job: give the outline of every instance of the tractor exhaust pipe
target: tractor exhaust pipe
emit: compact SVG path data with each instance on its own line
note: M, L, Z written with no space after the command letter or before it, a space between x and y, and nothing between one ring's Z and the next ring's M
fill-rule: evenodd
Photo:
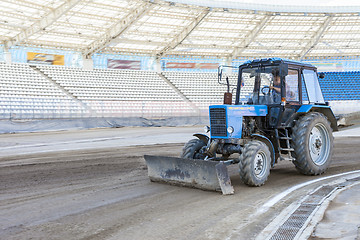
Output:
M229 79L230 78L226 77L227 88L227 92L224 93L224 104L231 105L232 103L232 93L230 93L230 86Z

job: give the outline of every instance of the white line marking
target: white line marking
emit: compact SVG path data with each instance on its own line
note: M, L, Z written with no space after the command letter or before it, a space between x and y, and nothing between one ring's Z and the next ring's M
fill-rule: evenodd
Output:
M98 138L81 140L77 140L60 142L38 143L40 144L19 145L4 147L0 148L3 150L6 150L19 148L36 147L42 147L58 145L63 145L77 143L87 143L105 141L109 141L121 139L124 139L124 137L114 137L110 138Z

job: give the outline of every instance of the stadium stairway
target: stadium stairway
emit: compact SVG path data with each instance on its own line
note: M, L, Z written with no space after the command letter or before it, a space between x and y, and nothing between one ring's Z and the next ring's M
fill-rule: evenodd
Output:
M86 104L82 101L80 100L74 95L68 91L54 80L35 65L28 65L46 79L50 81L52 84L58 88L65 94L71 98L75 101L79 103L84 108L88 111L89 111L92 116L94 113L93 109Z
M186 102L197 112L201 111L200 110L184 93L169 80L162 72L158 73L159 77L165 81L182 99Z

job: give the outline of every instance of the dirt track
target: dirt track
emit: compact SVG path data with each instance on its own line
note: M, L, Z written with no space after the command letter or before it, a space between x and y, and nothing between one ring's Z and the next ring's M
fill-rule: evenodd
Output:
M97 150L73 151L6 157L0 158L0 239L227 239L250 239L256 236L283 208L317 185L303 188L285 199L260 217L255 218L251 216L262 204L277 194L295 184L317 178L299 175L290 162L279 163L272 171L269 179L265 186L258 188L250 188L241 183L237 174L237 166L231 166L230 171L236 194L232 196L222 196L218 193L171 186L149 182L145 163L142 157L145 154L157 154L171 156L179 156L183 144L158 145L114 148ZM358 150L360 138L336 138L335 143L335 152L333 158L333 163L326 176L343 172L360 169Z

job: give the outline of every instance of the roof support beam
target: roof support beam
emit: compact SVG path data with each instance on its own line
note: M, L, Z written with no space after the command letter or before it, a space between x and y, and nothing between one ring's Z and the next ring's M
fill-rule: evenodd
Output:
M8 49L12 46L13 46L22 42L41 30L45 29L47 27L52 24L58 19L65 14L72 8L82 0L67 0L67 1L55 9L48 13L41 19L35 22L29 27L21 31L14 38L10 40L5 43L5 48Z
M316 32L312 37L311 39L303 49L299 55L300 60L302 59L316 46L323 35L323 34L327 29L334 17L332 16L328 16L324 22L319 28Z
M121 35L133 24L137 21L152 8L153 5L150 3L145 3L140 6L137 6L136 9L131 10L129 14L118 22L116 23L110 28L98 39L88 46L86 50L82 53L84 54L86 58L91 58L91 55L103 49L104 48L115 39L119 37Z
M210 11L208 8L207 10L202 12L187 26L177 35L173 39L172 41L157 54L158 58L159 58L165 55L168 51L173 49L175 48L183 42L191 33L203 20L209 13Z
M266 15L245 38L237 47L236 46L232 53L232 58L234 59L240 55L249 45L250 43L254 41L257 36L261 31L269 20L272 19L272 16L268 15Z

